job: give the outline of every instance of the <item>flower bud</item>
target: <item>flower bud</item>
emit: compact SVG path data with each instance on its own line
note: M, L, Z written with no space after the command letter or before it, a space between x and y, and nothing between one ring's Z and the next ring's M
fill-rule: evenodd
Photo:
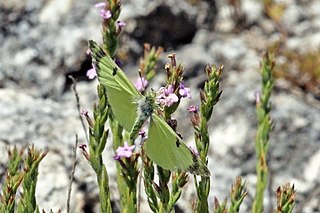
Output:
M82 144L77 147L80 148L85 158L89 161L90 161L90 156L86 149L87 147L87 145L86 144Z
M176 66L176 60L175 55L177 54L173 53L171 55L170 53L167 57L171 59L171 66L174 67Z

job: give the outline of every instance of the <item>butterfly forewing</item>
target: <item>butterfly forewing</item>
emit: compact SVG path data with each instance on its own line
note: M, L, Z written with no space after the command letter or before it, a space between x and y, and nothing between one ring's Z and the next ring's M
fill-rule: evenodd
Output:
M93 61L98 75L99 82L105 87L109 103L116 118L120 123L127 131L131 131L137 117L137 106L134 102L142 96L136 89L126 76L124 72L120 69L110 56L104 52L102 48L95 42L91 40L89 43Z
M147 156L158 165L165 169L173 171L179 170L183 171L187 171L189 167L193 165L193 158L191 152L185 144L179 137L171 128L168 124L157 115L153 114L151 118L149 129L148 138L144 145Z

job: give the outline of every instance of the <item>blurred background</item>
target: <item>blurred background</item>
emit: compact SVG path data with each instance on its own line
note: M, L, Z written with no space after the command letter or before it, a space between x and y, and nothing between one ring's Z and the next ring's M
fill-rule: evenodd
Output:
M260 61L265 50L273 51L276 56L275 86L272 98L272 116L275 126L271 135L269 153L270 185L266 194L265 212L271 212L275 205L275 189L287 182L293 183L297 191L295 212L320 212L320 21L320 0L166 0L123 0L121 20L126 22L118 55L124 63L124 69L133 80L137 76L138 62L143 53L143 44L147 42L156 46L162 46L164 50L158 65L159 74L153 85L161 85L165 79L164 64L168 62L166 55L176 53L177 62L184 64L186 85L191 88L193 100L184 101L176 115L179 121L179 130L186 140L192 144L192 131L186 111L188 105L199 103L198 92L205 82L204 68L207 63L225 66L220 87L223 91L221 101L216 105L210 126L211 141L209 166L212 173L210 199L216 197L221 201L229 195L230 187L237 174L245 179L249 193L240 212L248 212L254 195L255 173L255 153L254 143L257 124L255 113L255 99L253 93L260 90ZM0 149L3 155L0 159L1 184L4 177L7 159L6 150L8 146L15 145L22 147L32 144L49 152L40 165L37 195L40 208L65 211L68 182L72 164L72 148L75 142L75 135L79 134L79 143L87 143L78 115L74 94L71 89L71 80L66 76L71 75L76 79L81 108L91 111L96 98L97 80L88 80L86 73L92 63L86 53L88 38L101 42L101 18L93 0L0 0ZM88 164L78 150L79 158L71 200L72 212L97 212L98 193L95 177ZM116 190L114 160L110 142L105 152L105 160L111 177L110 181L115 209L119 198ZM190 200L195 195L194 186L190 183L178 204L176 212L190 212L191 206Z

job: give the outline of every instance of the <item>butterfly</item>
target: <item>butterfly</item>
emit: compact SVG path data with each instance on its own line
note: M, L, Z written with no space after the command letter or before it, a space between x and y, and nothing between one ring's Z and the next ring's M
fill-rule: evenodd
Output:
M95 42L90 39L89 44L91 52L93 66L95 67L100 84L104 86L106 90L106 94L113 113L116 119L130 134L130 139L134 137L146 120L150 117L150 120L147 139L143 144L146 155L155 163L164 169L172 171L183 171L202 176L210 177L210 172L206 166L199 157L194 154L192 150L189 149L181 138L155 111L154 97L148 96L144 96L138 91L120 68L108 54Z

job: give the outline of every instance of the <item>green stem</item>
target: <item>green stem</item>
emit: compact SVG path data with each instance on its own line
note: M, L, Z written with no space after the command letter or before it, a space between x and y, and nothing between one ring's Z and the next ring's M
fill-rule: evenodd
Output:
M262 213L264 208L263 209L264 192L267 186L268 182L268 171L267 158L269 143L269 135L271 131L272 127L272 122L269 113L271 109L271 105L269 101L271 93L273 86L273 81L272 74L274 66L274 62L273 57L266 53L262 61L261 73L262 79L262 92L261 97L257 96L256 104L256 108L258 120L258 130L255 143L256 149L256 165L257 177L256 192L252 209L252 213Z
M111 206L110 198L109 183L108 174L102 158L102 153L105 147L106 141L108 134L108 132L104 130L104 125L107 119L107 116L109 112L109 109L107 105L107 98L105 95L105 90L101 85L97 87L99 101L96 105L94 109L94 126L90 127L90 135L89 139L90 139L89 147L90 159L91 165L96 174L99 188L100 202L100 211L108 213L112 211Z
M210 141L207 124L211 117L214 105L219 101L221 95L221 91L219 89L219 84L222 71L223 67L216 68L216 66L210 66L208 65L205 69L207 75L208 81L205 83L204 90L200 92L201 103L200 110L201 114L199 119L194 119L193 123L195 130L195 140L198 152L200 156L201 160L207 164L207 158L209 147ZM202 177L198 183L195 176L195 181L198 199L196 202L196 212L206 213L209 212L208 199L209 194L210 190L210 177Z

